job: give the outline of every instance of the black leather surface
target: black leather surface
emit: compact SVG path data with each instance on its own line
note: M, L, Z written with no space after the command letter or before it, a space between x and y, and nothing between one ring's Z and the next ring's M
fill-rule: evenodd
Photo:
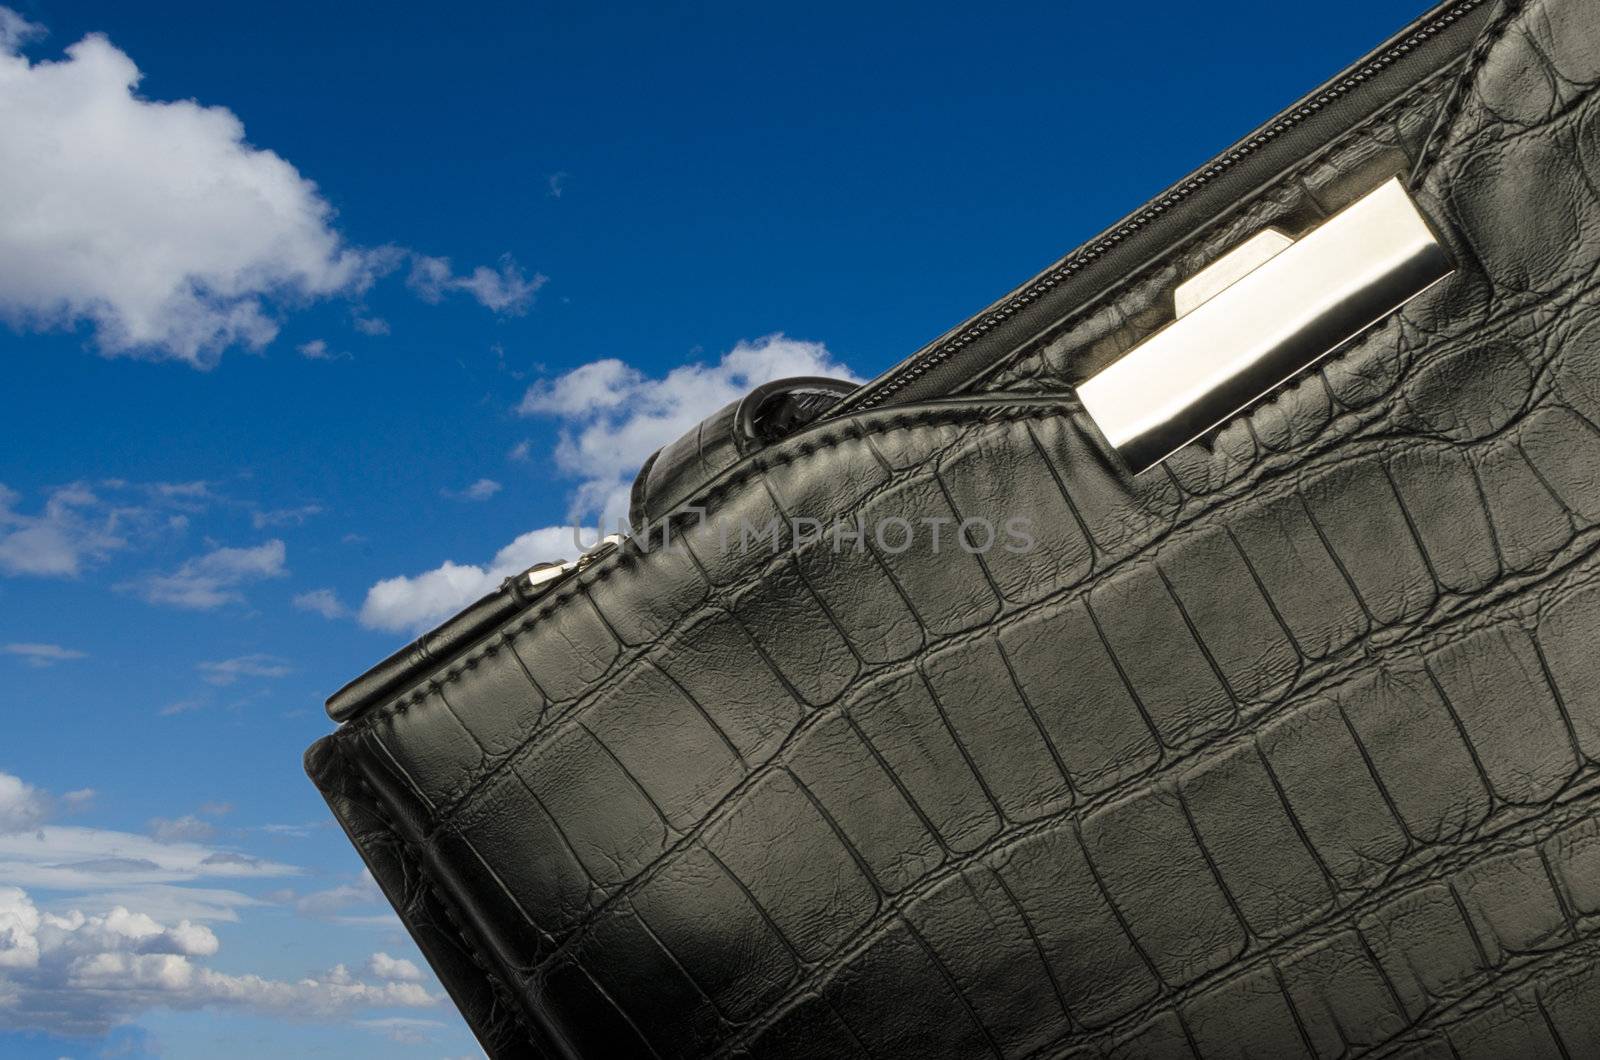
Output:
M1498 19L1471 63L1333 144L1153 271L1131 276L1053 338L999 363L974 395L828 420L720 469L690 496L707 518L681 532L688 550L625 547L567 581L467 654L314 747L311 772L493 1055L805 1057L1579 1057L1600 1055L1600 99L1600 6L1592 0L1531 0ZM1151 308L1176 277L1277 218L1331 210L1342 178L1398 154L1418 173L1417 200L1439 225L1462 269L1322 369L1150 474L1131 480L1102 454L1071 385L1159 324ZM921 519L999 513L1029 518L1038 546L1030 553L833 548L825 541L743 553L716 547L722 529L787 516Z

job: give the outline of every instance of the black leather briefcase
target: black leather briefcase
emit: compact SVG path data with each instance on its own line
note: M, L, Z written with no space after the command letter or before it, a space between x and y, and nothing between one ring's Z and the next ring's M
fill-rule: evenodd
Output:
M486 1048L493 1056L678 1057L1583 1057L1600 1055L1600 2L1593 0L1447 3L1122 222L864 387L809 380L765 388L653 457L635 489L631 537L519 578L330 699L339 730L309 750L309 772Z

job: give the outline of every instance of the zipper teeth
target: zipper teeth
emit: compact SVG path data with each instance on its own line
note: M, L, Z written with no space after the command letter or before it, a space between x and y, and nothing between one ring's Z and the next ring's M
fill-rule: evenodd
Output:
M988 313L981 320L938 349L928 353L890 377L859 401L843 403L853 410L867 410L881 405L897 392L963 350L971 342L995 329L1060 283L1065 282L1135 232L1143 228L1258 149L1387 68L1488 0L1465 0L1334 85L1293 110L1213 162L1080 253L1037 278L1028 287Z

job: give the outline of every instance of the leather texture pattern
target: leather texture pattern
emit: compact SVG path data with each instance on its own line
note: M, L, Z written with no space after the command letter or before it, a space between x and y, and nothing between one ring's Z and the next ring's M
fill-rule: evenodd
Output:
M1467 69L1329 149L1185 252L1201 260L1282 214L1330 209L1318 189L1385 152L1402 151L1461 269L1315 373L1137 480L1111 466L1071 393L1084 368L1149 333L1153 300L1184 260L1134 278L1061 335L996 367L979 394L823 421L710 477L674 548L626 546L569 580L457 661L312 748L311 773L493 1055L628 1057L1575 1057L1600 1055L1600 91L1600 7L1592 0L1536 0L1508 7ZM793 540L785 519L945 519L1025 516L1036 542L1028 553ZM775 520L782 548L722 548L718 537Z

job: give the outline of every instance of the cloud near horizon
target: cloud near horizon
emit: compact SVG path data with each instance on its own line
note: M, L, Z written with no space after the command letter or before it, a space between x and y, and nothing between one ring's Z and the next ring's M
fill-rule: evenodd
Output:
M379 950L361 961L364 979L342 965L295 980L220 971L204 963L222 948L218 935L205 921L234 922L239 908L271 904L235 891L191 884L209 879L237 881L301 875L301 869L207 844L213 830L195 816L151 821L151 836L99 828L51 824L58 812L82 807L93 793L86 789L56 797L14 775L0 771L0 935L0 1030L36 1030L58 1035L95 1036L150 1009L230 1008L309 1021L343 1018L357 1012L434 1007L443 999L428 989L429 978L414 961ZM337 906L376 903L382 898L367 875ZM232 809L226 804L208 804L199 811L216 817Z
M116 1024L150 1009L235 1008L278 1017L315 1020L333 1018L364 1010L432 1008L443 999L423 986L421 973L412 962L376 952L364 964L371 981L356 977L342 963L323 973L292 980L218 971L201 961L220 952L219 938L208 926L184 919L171 924L120 905L103 914L88 914L76 908L57 914L41 908L24 888L0 885L0 1028L77 1036L105 1034Z

